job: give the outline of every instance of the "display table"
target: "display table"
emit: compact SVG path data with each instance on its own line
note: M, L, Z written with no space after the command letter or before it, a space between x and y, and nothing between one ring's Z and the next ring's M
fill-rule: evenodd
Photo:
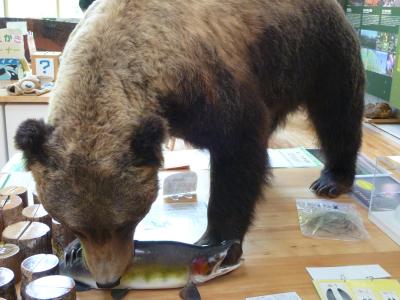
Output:
M51 94L46 94L39 96L32 95L20 96L12 96L8 95L5 89L0 89L0 103L3 104L10 104L8 103L17 104L25 103L36 104L47 104L49 101L49 95Z
M296 198L316 198L307 188L319 174L319 169L273 169L274 177L271 187L266 188L264 200L260 201L254 224L247 236L244 245L244 263L238 270L222 278L215 279L199 287L202 299L219 299L242 300L247 297L264 295L284 292L295 291L305 300L319 299L305 268L312 266L331 266L365 264L379 264L395 278L400 278L400 248L375 226L368 221L367 211L347 195L340 197L338 201L354 203L363 218L371 239L361 242L347 242L327 240L317 240L304 237L300 232L295 202ZM149 299L177 300L179 290L164 290L160 291L131 291L125 299ZM198 200L203 203L207 201L208 189L208 171L200 171L199 178ZM78 294L78 299L85 300L96 300L111 299L109 291L91 291ZM159 197L156 203L163 205L162 201ZM190 232L193 228L181 228Z

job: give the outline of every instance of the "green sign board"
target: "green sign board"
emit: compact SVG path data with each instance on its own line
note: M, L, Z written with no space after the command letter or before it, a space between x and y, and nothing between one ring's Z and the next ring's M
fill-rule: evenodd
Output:
M398 63L400 56L399 34L400 16L400 0L348 0L345 4L345 11L348 19L360 36L361 46L361 54L367 77L367 92L389 102L400 109L400 67Z

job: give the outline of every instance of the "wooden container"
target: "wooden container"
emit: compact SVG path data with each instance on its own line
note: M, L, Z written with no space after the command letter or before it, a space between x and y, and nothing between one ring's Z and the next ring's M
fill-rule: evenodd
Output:
M28 284L33 281L40 278L52 275L59 275L59 262L58 258L54 255L50 254L39 254L27 258L22 262L21 267L22 278L20 292L21 290L21 296L23 299L26 298L25 291Z
M5 227L17 222L23 220L22 213L23 208L23 204L22 199L18 196L13 195L11 196L0 196L0 230L3 231Z
M15 286L15 279L14 274L10 269L6 268L0 268L0 297L2 297L8 300L17 300L17 298Z
M41 204L34 204L23 209L22 213L24 220L29 221L35 222L39 222L43 223L47 225L48 225L50 229L52 225L52 219L48 213Z
M0 246L0 267L4 267L9 269L13 271L15 278L15 283L19 282L21 278L20 265L22 261L22 257L20 249L17 245L11 244L4 244Z
M54 275L40 278L35 280L28 284L25 290L26 300L76 300L76 292L74 280L68 277L59 275Z
M23 207L29 206L28 205L28 193L27 188L19 186L10 186L0 190L0 195L7 196L19 196L21 199L23 203Z
M19 246L23 257L24 258L37 254L44 253L51 253L51 239L50 228L45 224L37 222L22 221L11 225L4 229L2 236L3 240L8 243L12 243Z
M64 254L64 250L72 241L76 239L76 236L66 227L57 221L53 219L52 222L52 243L53 253L59 257L61 259L63 258Z

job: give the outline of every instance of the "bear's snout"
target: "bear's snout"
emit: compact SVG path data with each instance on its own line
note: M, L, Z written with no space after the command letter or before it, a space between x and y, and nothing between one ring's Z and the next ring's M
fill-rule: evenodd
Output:
M131 238L118 238L118 236L113 236L111 239L104 240L100 243L95 239L80 239L84 250L84 258L89 270L94 278L99 288L113 288L118 286L120 279L129 266L131 265L133 257L134 245Z
M120 285L120 280L119 278L116 282L108 284L104 284L96 283L98 288L103 289L111 289Z

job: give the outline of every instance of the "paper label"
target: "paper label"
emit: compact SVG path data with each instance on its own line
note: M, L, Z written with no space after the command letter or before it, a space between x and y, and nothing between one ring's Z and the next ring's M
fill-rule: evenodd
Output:
M24 59L24 41L22 32L18 29L11 29L5 28L0 30L0 58L7 58Z
M197 188L197 174L194 172L181 172L183 173L178 173L170 175L171 176L166 177L163 183L163 196L169 196L189 194L195 193Z
M313 281L314 285L319 295L322 300L340 299L347 300L357 299L364 300L400 300L400 283L396 280L381 279L373 280L369 279L367 280L357 280L335 281Z
M315 280L352 280L369 279L373 278L375 279L384 278L388 278L392 276L387 272L379 265L355 265L353 266L331 267L316 267L318 268L310 267L306 268L311 277Z
M291 293L286 293L270 295L256 297L246 298L246 300L301 300L297 293L293 292L289 292Z
M36 67L36 74L34 75L41 76L48 76L54 79L55 77L55 70L54 59L50 58L40 57L42 58L37 58L35 59Z

